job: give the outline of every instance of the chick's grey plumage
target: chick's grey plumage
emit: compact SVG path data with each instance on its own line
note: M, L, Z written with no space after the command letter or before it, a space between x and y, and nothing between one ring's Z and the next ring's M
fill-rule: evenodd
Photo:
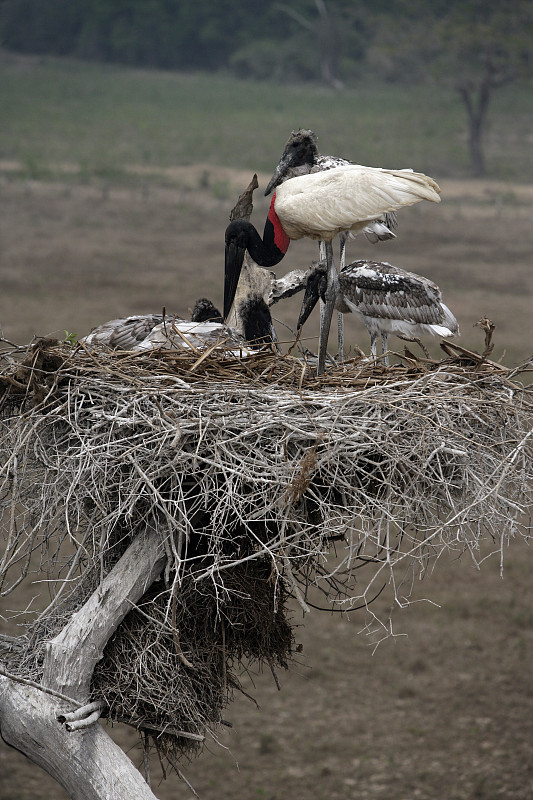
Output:
M353 311L353 306L357 307L357 312L365 316L399 321L414 325L418 324L448 326L451 333L457 333L458 327L456 320L442 301L442 294L438 286L428 279L384 262L361 260L348 265L338 274L342 297L337 300L337 309L344 312Z
M225 351L238 355L249 355L256 349L275 340L275 334L269 309L262 297L255 295L247 297L239 303L238 314L242 322L244 335L223 324L221 314L211 301L202 298L196 302L190 321L162 314L150 314L114 319L95 328L82 340L86 346L105 346L112 349L138 351L149 350L161 347L170 348L201 350L212 346L222 345Z
M427 355L426 350L418 336L425 334L447 337L459 334L459 326L452 312L442 301L442 295L439 287L427 278L401 269L385 262L359 260L347 265L338 275L338 282L334 307L341 313L353 312L360 316L370 335L372 356L377 356L376 339L379 334L382 339L382 352L386 353L389 334L393 334L405 340L418 342ZM303 325L320 296L324 296L327 280L325 266L319 265L309 277L298 323L298 329ZM382 360L387 364L387 356Z
M134 315L124 318L116 318L93 328L89 334L81 340L86 346L106 346L112 349L121 350L132 350L145 340L155 327L163 323L165 317L161 314L149 314L145 315ZM171 318L167 318L169 322Z

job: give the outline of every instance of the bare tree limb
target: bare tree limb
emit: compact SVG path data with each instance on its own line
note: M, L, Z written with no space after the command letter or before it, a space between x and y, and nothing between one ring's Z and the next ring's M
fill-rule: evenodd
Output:
M166 558L161 538L153 528L148 527L145 531L137 536L119 561L79 611L71 617L68 623L56 637L48 643L43 672L43 684L51 689L61 692L85 704L89 699L90 683L95 665L102 657L105 645L122 620L131 609L131 604L138 601L161 572Z
M6 742L19 750L54 778L69 794L74 800L103 800L107 798L135 798L139 800L155 800L155 796L125 753L113 741L100 725L95 725L73 734L56 721L57 702L42 691L0 675L0 726L2 737Z
M122 798L133 797L143 800L151 800L155 797L142 777L125 754L96 723L104 706L101 702L87 704L94 667L102 656L105 645L122 620L158 576L164 567L166 556L161 536L149 526L132 541L124 554L80 610L72 616L66 626L48 645L44 663L43 686L0 672L0 729L4 740L21 751L58 781L74 800L102 800L109 797ZM58 699L60 703L84 707L71 711L58 713Z

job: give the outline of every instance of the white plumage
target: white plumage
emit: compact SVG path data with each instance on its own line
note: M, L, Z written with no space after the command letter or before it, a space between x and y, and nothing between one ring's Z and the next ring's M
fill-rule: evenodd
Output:
M408 170L391 170L353 165L347 165L326 171L295 177L281 184L276 191L274 208L285 232L291 240L306 237L331 242L334 237L343 231L360 232L371 222L386 213L425 200L440 202L440 190L437 184L426 175Z
M349 165L327 171L294 178L280 185L275 196L274 209L286 234L293 240L304 236L325 241L328 270L328 285L323 298L325 306L321 327L318 368L319 375L324 370L328 336L337 288L337 275L333 260L331 241L337 234L347 231L357 232L363 230L369 222L397 209L424 200L440 202L438 185L426 175L406 170L393 170Z
M285 145L283 152L265 191L266 196L277 186L289 179L307 174L331 170L340 167L351 165L353 163L341 157L319 154L317 144L317 138L313 131L306 129L301 129L293 131ZM392 230L397 225L394 211L383 215L376 219L369 222L363 229L364 235L373 243L396 237ZM340 264L344 267L344 254L347 235L341 237L341 245Z
M324 241L328 271L328 284L324 299L325 309L321 329L318 370L320 375L324 370L327 342L335 298L337 274L333 260L332 239L342 231L361 231L369 222L397 209L424 200L440 202L438 185L428 176L408 170L391 170L354 165L350 165L296 177L281 183L272 199L262 240L252 224L244 220L233 220L225 232L225 270L224 315L227 319L236 290L245 252L261 267L272 267L284 257L291 240L307 237Z
M355 313L361 318L370 335L372 356L377 357L376 339L380 335L382 340L382 353L386 354L389 334L393 334L404 340L415 341L426 351L418 337L427 334L448 337L459 334L459 326L452 312L442 301L442 295L438 286L426 278L384 262L364 261L352 262L339 273L334 306L341 313ZM326 269L319 265L309 277L298 323L298 329L302 326L320 296L324 296L326 289ZM384 354L383 362L388 365L388 358Z
M310 129L300 129L291 133L271 179L265 191L266 196L277 186L291 178L312 173L326 171L349 165L353 163L340 157L319 154L316 135ZM397 225L395 212L388 212L378 218L370 221L363 227L362 231L366 238L373 244L395 238L393 230ZM339 234L340 270L345 266L346 250L346 240L356 234L345 231ZM339 358L343 360L344 332L343 315L339 312L337 316L338 334ZM320 240L319 245L320 260L324 260L326 256L324 243ZM324 306L321 300L321 319L324 313Z
M253 349L241 335L221 323L203 322L193 322L181 320L169 320L156 326L138 346L138 350L149 350L164 347L165 349L204 350L210 347L222 347L233 355L250 355Z

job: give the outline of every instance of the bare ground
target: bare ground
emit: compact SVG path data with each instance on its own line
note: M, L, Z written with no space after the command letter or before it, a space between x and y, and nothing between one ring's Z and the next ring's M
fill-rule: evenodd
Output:
M270 674L244 680L261 707L240 696L226 713L234 727L220 735L226 750L215 745L183 770L203 799L258 798L421 800L527 800L533 796L533 691L530 673L533 656L532 554L523 544L511 543L500 578L498 556L487 561L479 572L468 559L441 561L415 590L415 598L429 597L435 604L418 602L397 614L397 637L387 639L374 654L357 613L350 620L314 611L298 631L304 650L291 672L281 675L282 692L278 692ZM221 304L223 233L230 208L249 175L199 166L164 175L167 185L145 179L119 186L102 183L24 183L11 180L7 168L0 186L0 279L0 327L9 339L25 343L33 334L88 332L91 326L116 316L162 308L184 315L197 297L205 294ZM350 255L385 260L430 277L441 286L446 301L458 317L466 346L481 346L481 334L471 326L485 313L497 323L495 355L512 364L531 356L532 246L533 187L443 181L443 204L403 210L398 239L375 248L361 240L350 244ZM0 746L0 796L1 800L58 799L66 796L55 783L14 750ZM193 797L185 785L173 777L159 785L160 769L154 761L153 788L161 799ZM279 274L316 258L315 243L294 243ZM119 725L112 732L138 764L142 763L135 733ZM351 319L347 338L366 349L368 340L360 324ZM293 326L299 303L298 297L278 312ZM258 196L254 218L259 229L267 206Z

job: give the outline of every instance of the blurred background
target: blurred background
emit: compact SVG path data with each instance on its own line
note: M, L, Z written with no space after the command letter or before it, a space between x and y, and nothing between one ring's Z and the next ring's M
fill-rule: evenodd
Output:
M372 0L297 0L289 3L253 0L0 0L0 330L7 340L25 344L35 335L85 335L91 327L114 317L162 310L185 317L200 295L222 304L224 232L232 206L255 172L260 176L252 220L260 231L269 205L262 193L292 129L313 128L321 150L362 164L427 172L442 186L442 204L422 204L399 211L398 239L373 246L360 237L348 244L348 259L364 258L387 261L435 280L462 327L461 344L480 350L484 337L474 325L485 314L496 323L494 358L512 367L532 357L533 235L533 4L528 0ZM184 771L202 798L331 798L524 800L533 796L533 693L529 676L533 654L532 557L521 542L510 543L502 577L498 555L478 569L464 558L442 559L412 594L416 602L397 613L397 632L373 651L364 634L365 619L313 612L301 627L302 656L277 689L269 674L245 679L261 708L240 697L226 714L235 726ZM4 800L66 797L54 782L12 749L0 747L0 797ZM315 242L296 241L276 270L279 276L318 257ZM274 307L280 338L291 339L301 297ZM174 776L160 785L156 762L153 789L160 798L193 797ZM362 323L347 318L347 345L369 346ZM119 726L112 732L140 765L135 733ZM318 324L312 319L304 329L313 348Z

